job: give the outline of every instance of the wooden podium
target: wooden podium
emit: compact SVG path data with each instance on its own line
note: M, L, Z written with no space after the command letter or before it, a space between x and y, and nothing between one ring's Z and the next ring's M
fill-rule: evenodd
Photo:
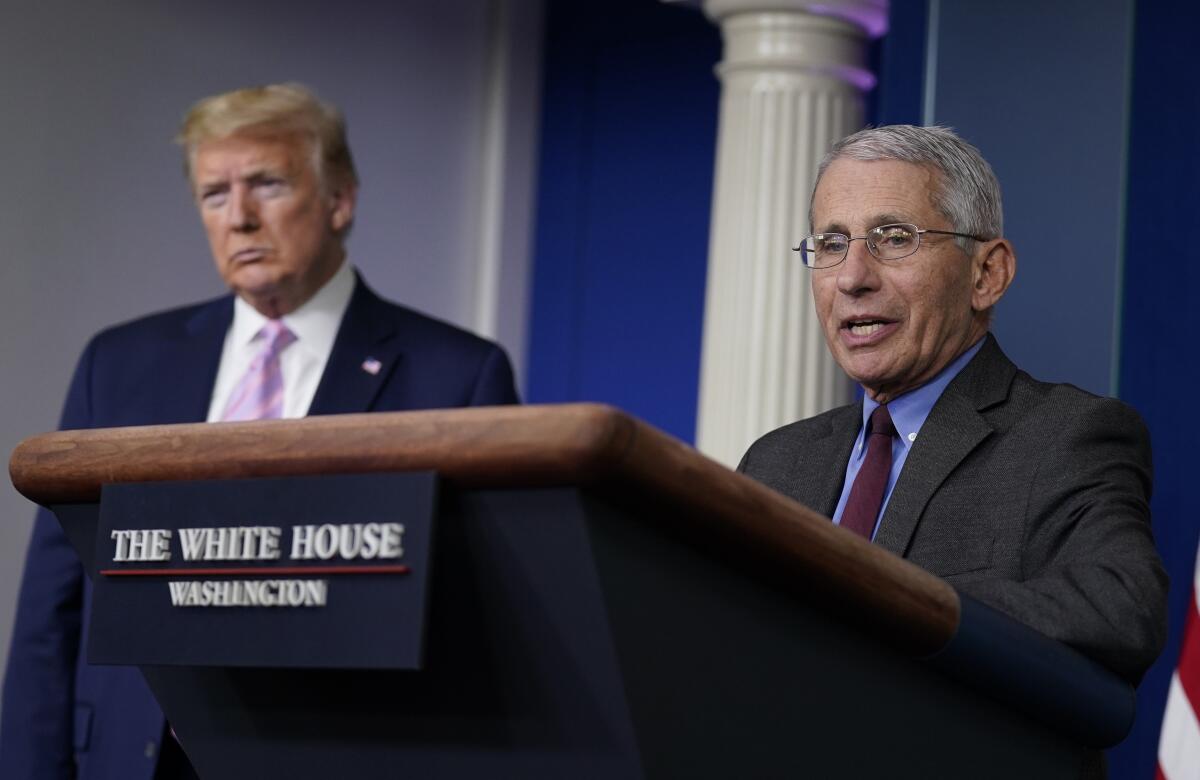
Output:
M159 426L51 433L26 440L13 453L9 469L18 491L55 511L94 581L98 575L95 534L102 488L106 484L205 481L289 476L433 471L439 476L423 669L252 668L158 664L141 668L202 778L411 778L1078 777L1081 766L1127 733L1134 713L1132 688L1091 661L959 594L942 581L620 411L592 404L319 417L300 420Z

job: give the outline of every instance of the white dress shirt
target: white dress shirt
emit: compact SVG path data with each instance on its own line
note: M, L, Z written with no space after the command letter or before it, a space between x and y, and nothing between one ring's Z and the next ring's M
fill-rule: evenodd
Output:
M283 418L298 418L306 415L325 369L337 333L353 292L355 281L353 269L348 261L344 261L338 271L312 298L282 320L298 339L280 353L280 366L284 387ZM253 339L268 319L239 297L235 299L233 319L225 338L207 417L208 422L220 421L230 395L246 372L262 345Z

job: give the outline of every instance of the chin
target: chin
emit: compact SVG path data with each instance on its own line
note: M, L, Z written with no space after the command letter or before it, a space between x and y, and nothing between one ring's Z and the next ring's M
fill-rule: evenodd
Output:
M848 355L843 355L837 362L841 365L846 374L851 377L854 381L859 382L868 381L879 373L876 367L870 364L860 356Z
M260 270L243 269L241 273L235 273L228 280L229 287L240 295L256 297L270 295L276 292L280 286L280 281L275 274L265 273Z
M854 382L868 388L876 388L886 386L889 382L890 377L884 372L866 367L849 365L849 367L844 367L845 372Z

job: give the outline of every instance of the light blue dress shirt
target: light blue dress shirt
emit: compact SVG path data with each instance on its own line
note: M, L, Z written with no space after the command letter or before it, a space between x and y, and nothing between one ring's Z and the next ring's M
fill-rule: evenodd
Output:
M933 407L947 386L977 353L985 341L981 338L978 342L949 364L930 381L922 386L894 398L886 405L899 436L893 440L892 462L884 497L872 534L873 539L909 452L917 439L919 431ZM842 490L833 518L834 524L839 524L854 481L863 463L866 453L864 442L867 419L880 404L863 395L862 423L848 462Z

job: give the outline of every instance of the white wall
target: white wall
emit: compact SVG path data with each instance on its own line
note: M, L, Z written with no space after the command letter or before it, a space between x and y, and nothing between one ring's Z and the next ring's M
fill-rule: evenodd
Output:
M21 438L54 428L73 364L89 335L107 324L222 293L182 177L180 155L170 142L180 117L195 98L249 84L289 80L305 82L345 111L362 186L350 257L380 293L458 323L496 333L521 367L524 353L525 303L540 57L540 0L406 0L329 3L304 0L211 0L201 3L138 1L3 0L0 32L0 356L0 451L6 456ZM7 656L12 618L33 507L0 479L0 664ZM480 257L493 261L498 300L480 301ZM489 166L503 175L486 198L480 185ZM484 230L490 209L502 209L500 230ZM504 93L499 114L487 106L498 88ZM494 79L496 63L507 63L509 78ZM484 324L478 311L499 312Z

